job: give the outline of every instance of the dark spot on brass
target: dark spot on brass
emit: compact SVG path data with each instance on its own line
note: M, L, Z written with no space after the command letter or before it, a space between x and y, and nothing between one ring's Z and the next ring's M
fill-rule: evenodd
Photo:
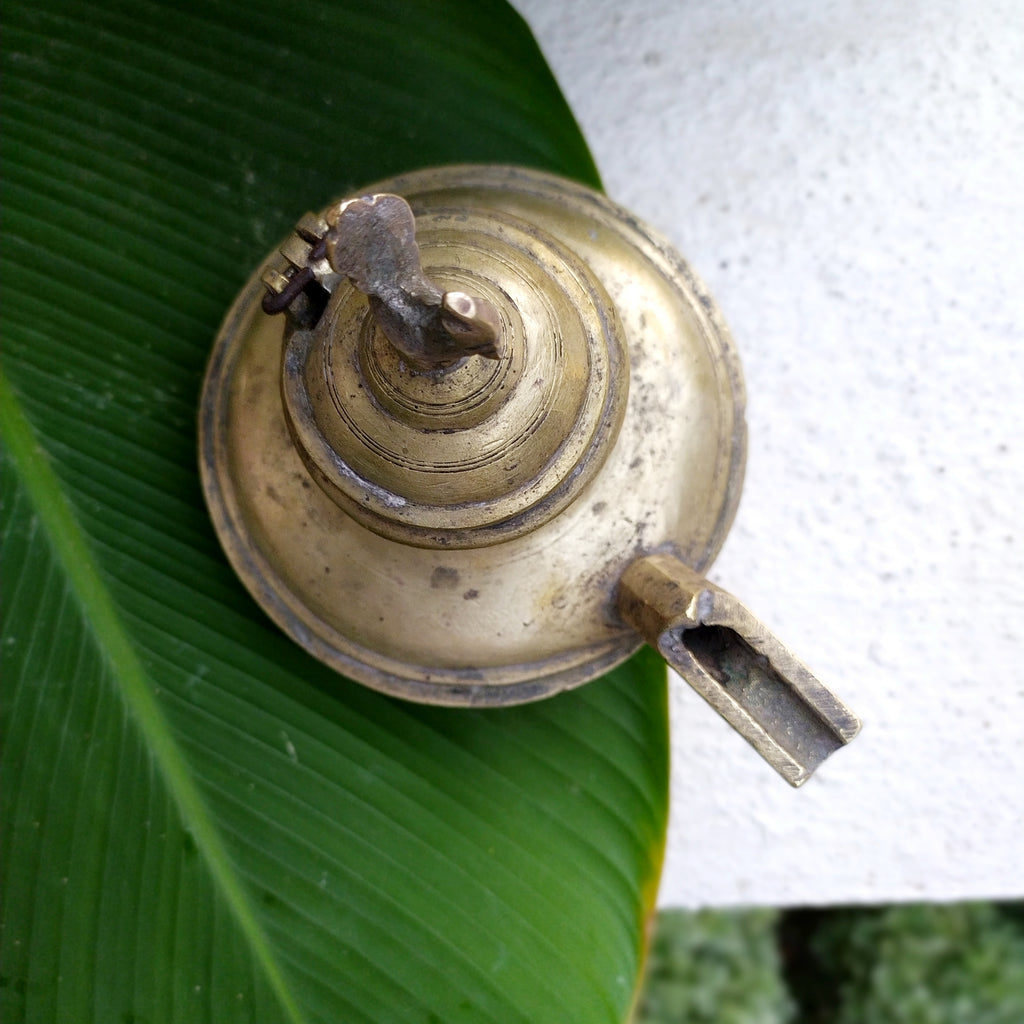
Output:
M452 589L458 584L459 578L459 572L453 568L440 566L434 569L431 578L431 587L435 589Z
M470 589L465 591L463 595L463 600L471 600L476 599L479 595L479 591L476 589Z
M773 740L812 770L845 742L787 680L780 675L767 657L754 649L734 630L726 626L704 625L682 630L679 640L706 673L742 707Z
M592 506L592 513L596 515L600 515L604 511L607 506L607 502L603 501L599 501Z

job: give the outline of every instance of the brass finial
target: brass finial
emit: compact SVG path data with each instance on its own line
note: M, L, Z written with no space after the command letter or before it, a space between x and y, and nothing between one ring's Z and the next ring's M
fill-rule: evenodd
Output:
M489 301L457 291L443 292L422 270L415 234L415 219L409 204L398 195L379 193L345 201L330 209L322 219L307 214L280 251L292 266L290 272L270 271L263 278L268 291L262 307L269 313L283 312L304 294L308 305L322 312L326 292L330 292L339 277L346 277L368 297L371 311L387 339L413 369L426 372L446 369L473 353L492 359L500 359L502 348L499 314Z

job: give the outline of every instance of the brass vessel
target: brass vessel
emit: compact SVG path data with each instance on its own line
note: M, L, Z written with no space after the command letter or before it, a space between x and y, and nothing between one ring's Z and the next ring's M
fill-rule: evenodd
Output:
M795 786L860 728L856 718L734 599L702 578L724 541L740 496L746 444L742 374L729 333L706 290L670 246L605 196L551 175L512 167L462 166L420 171L371 186L358 196L302 219L291 237L254 274L229 313L215 343L203 392L199 440L203 486L217 532L235 570L268 614L302 646L346 676L398 697L437 704L495 706L539 699L592 680L649 642Z

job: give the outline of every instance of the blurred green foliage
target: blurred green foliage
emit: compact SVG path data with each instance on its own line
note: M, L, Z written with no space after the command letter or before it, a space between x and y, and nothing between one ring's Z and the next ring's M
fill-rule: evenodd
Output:
M797 911L663 912L658 920L636 1024L980 1024L1019 1024L1024 1021L1024 904L963 903Z
M824 920L813 937L813 948L820 962L829 967L839 982L834 1020L837 1024L861 1024L867 1022L910 1024L1021 1024L1024 1020L1024 926L1013 915L993 904L962 904L941 906L913 905L889 907L881 910L837 912Z
M637 1019L639 1024L779 1024L793 1020L795 1006L782 975L776 932L778 913L769 909L739 912L661 912L649 956L647 980Z

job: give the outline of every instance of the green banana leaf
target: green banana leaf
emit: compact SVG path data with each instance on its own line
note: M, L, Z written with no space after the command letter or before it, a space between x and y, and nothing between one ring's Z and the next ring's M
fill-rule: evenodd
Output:
M371 180L422 166L465 161L525 163L596 184L596 172L573 118L523 21L500 0L281 2L25 2L4 6L3 372L1 376L4 611L0 1015L6 1021L141 1024L160 1022L589 1022L626 1020L633 1006L662 855L667 811L666 674L649 652L589 686L539 704L492 712L426 708L389 699L334 675L277 632L226 566L202 504L195 457L197 399L208 350L223 313L254 266L302 213Z

